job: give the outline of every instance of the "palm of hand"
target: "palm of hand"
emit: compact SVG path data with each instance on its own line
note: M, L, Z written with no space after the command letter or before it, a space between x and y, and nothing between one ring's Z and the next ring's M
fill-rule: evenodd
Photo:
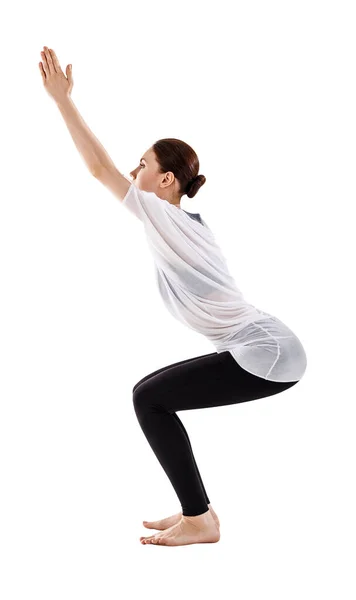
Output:
M61 68L57 57L53 49L49 49L45 46L43 52L40 53L44 64L38 63L41 71L44 86L47 92L53 99L57 101L65 97L69 97L73 87L73 82L71 66L67 65L66 69L67 77L63 72Z

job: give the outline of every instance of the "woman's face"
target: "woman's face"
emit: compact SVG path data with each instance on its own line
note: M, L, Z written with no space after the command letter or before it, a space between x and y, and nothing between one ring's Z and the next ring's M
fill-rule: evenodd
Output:
M173 173L169 172L164 174L159 172L159 166L156 160L154 151L151 148L145 152L139 162L139 166L137 168L130 172L134 185L140 190L148 192L153 192L159 197L178 207L180 204L180 197L176 191L179 187L179 183L175 178Z
M139 166L134 170L130 172L130 176L134 179L134 184L140 189L145 191L149 191L156 192L157 185L158 179L158 163L156 162L154 152L149 148L143 155L139 162ZM162 174L159 175L162 177Z

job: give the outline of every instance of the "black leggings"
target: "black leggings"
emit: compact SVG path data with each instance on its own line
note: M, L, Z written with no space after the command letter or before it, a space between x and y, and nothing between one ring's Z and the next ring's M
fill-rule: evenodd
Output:
M188 435L176 411L223 406L262 398L277 394L295 385L299 381L285 382L269 381L251 374L240 367L228 351L220 353L216 352L185 360L164 367L148 375L135 384L133 391L133 400L135 412L141 427L152 449L171 482L180 501L183 516L196 516L207 511L210 503L196 464Z

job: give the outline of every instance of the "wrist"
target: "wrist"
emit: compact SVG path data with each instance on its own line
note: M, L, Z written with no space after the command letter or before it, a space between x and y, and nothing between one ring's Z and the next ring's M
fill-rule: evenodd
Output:
M66 95L55 99L56 105L57 103L58 108L60 108L69 104L72 103L72 100L70 96L68 95Z

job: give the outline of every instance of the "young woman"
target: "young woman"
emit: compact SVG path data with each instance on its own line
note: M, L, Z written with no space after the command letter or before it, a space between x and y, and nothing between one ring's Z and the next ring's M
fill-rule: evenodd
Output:
M134 410L143 433L172 484L183 511L162 520L142 523L148 528L162 530L154 535L140 538L140 542L172 546L199 543L217 542L220 538L220 523L211 505L196 463L188 435L176 412L185 410L229 405L275 395L295 385L305 373L307 361L303 346L295 334L277 318L258 309L246 301L229 272L226 261L209 227L200 215L187 212L179 204L184 193L191 199L205 182L205 177L199 173L199 160L193 149L183 141L173 138L158 140L145 152L138 165L131 173L131 182L119 172L104 149L81 118L70 97L73 84L71 68L67 67L67 77L63 74L54 51L45 46L40 67L45 89L56 102L72 136L91 173L106 186L141 223L153 258L157 285L164 304L173 317L210 340L217 351L205 355L191 358L166 366L148 375L135 384L133 391Z

